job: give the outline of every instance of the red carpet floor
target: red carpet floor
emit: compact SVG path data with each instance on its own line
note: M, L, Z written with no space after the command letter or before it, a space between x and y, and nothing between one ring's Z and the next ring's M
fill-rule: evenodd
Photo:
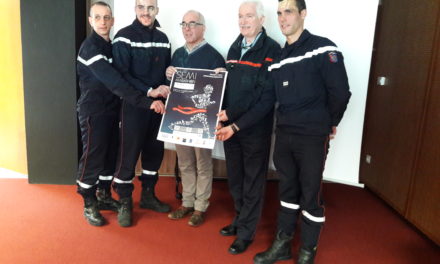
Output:
M103 213L109 223L103 227L94 227L87 224L82 215L82 202L80 196L75 193L75 186L43 185L29 185L25 179L0 179L0 263L144 263L165 264L252 263L253 255L265 249L271 242L275 228L276 212L278 207L276 182L268 182L264 215L259 227L255 241L245 253L235 256L229 254L227 250L234 237L221 237L218 232L221 227L230 223L233 216L233 206L225 181L214 181L213 196L205 224L197 228L187 226L187 220L170 221L165 214L156 213L138 208L139 194L139 185L136 180L134 226L129 228L118 227L116 214L111 212ZM353 187L327 183L323 186L326 203L326 224L321 237L319 251L316 264L436 264L440 263L440 248L424 237L377 198L366 190ZM180 204L174 197L174 178L161 178L158 185L157 193L160 198L176 207ZM298 239L294 239L294 249L298 249ZM292 260L279 263L293 263Z

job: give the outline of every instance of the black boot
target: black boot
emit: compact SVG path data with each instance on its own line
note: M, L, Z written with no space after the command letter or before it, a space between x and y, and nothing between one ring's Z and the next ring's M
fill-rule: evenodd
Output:
M118 212L119 204L119 202L112 198L111 193L109 190L102 189L98 188L96 194L98 202L98 209L101 210L110 210L116 212Z
M171 208L169 205L162 202L155 196L154 188L149 187L149 188L144 187L142 190L140 203L140 207L144 209L150 209L157 212L165 213L170 212Z
M105 220L103 217L100 213L97 206L98 202L97 202L96 198L92 197L93 198L85 198L84 201L84 216L88 222L90 224L94 226L101 226L105 224Z
M119 202L120 204L118 211L118 222L121 227L128 227L132 225L132 198L130 197L126 197L128 198L121 198Z
M297 263L300 264L313 264L316 253L316 248L312 249L311 250L303 247L301 247L299 251L298 259Z
M265 251L260 253L256 254L254 258L254 264L270 264L274 263L279 260L287 260L292 258L291 247L292 236L290 236L279 230L271 247Z

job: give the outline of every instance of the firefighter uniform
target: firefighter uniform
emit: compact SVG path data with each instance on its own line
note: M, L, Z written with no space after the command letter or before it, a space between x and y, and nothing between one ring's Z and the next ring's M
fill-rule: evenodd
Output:
M109 191L113 176L116 158L118 141L118 116L120 104L120 97L142 111L149 108L151 103L145 92L132 88L112 66L112 45L93 31L91 35L82 43L77 60L77 70L81 94L77 104L78 116L83 146L83 153L79 163L77 176L78 192L84 197L94 197L97 185L101 188Z
M321 228L325 220L324 209L321 191L322 177L325 162L329 147L328 142L332 127L336 127L342 119L351 95L342 55L334 43L325 38L313 35L304 30L298 40L290 45L286 44L278 61L269 67L269 71L273 73L277 100L279 104L277 111L276 138L274 153L274 163L280 178L279 189L281 204L278 219L278 229L288 235L293 235L299 213L302 219L301 238L303 247L313 249L317 246Z
M120 144L114 182L115 189L121 198L131 197L133 189L132 181L135 175L135 167L141 152L141 157L143 173L140 177L143 189L147 188L153 191L158 179L158 172L163 158L164 148L163 142L156 139L161 119L161 115L152 111L144 111L129 104L123 100L121 110ZM116 35L113 44L114 65L131 85L140 90L146 92L166 83L165 70L169 66L171 58L171 45L167 37L159 28L159 24L156 19L152 28L142 25L137 18L132 24L120 30ZM165 207L165 211L170 209Z

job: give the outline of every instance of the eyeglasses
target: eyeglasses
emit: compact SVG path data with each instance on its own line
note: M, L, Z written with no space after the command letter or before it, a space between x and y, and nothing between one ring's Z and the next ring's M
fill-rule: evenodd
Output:
M197 22L192 21L187 23L185 22L181 22L179 25L183 28L184 28L188 27L192 29L196 27L198 25L202 25L204 24L200 23Z
M96 21L100 21L102 19L107 22L111 20L112 18L112 16L108 16L108 15L102 17L98 15L97 15L92 18Z
M136 7L139 11L143 11L147 10L149 12L153 12L157 9L155 8L157 7L153 6L137 5Z

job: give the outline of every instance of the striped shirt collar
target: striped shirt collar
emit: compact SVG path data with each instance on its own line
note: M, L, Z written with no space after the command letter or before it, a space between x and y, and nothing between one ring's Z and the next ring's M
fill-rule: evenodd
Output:
M247 38L243 37L241 45L241 56L242 56L256 44L261 35L262 35L263 31L262 31L258 33L258 34L255 38L251 44L247 44L246 39Z

